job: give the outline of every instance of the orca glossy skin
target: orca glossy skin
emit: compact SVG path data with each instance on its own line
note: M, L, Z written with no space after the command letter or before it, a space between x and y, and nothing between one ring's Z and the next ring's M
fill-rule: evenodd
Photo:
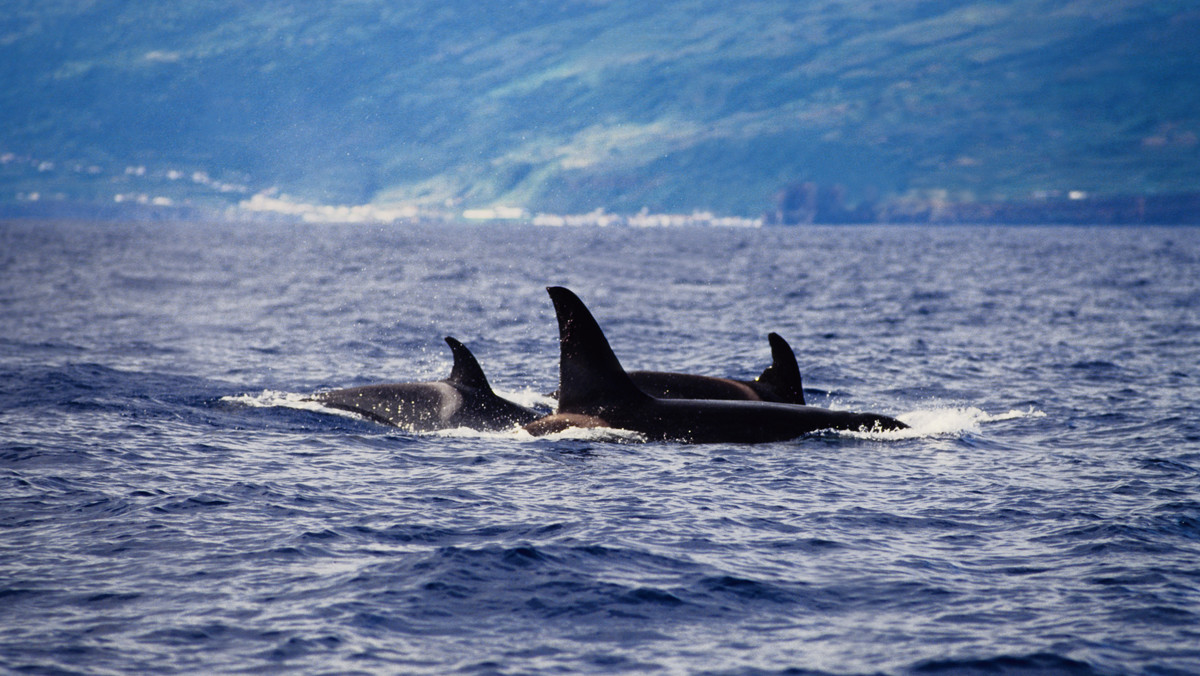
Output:
M768 336L772 352L772 363L755 380L749 381L670 372L646 371L629 371L628 374L638 388L654 397L670 399L703 399L761 401L805 405L801 375L791 346L781 336L772 332Z
M549 287L548 291L555 306L560 332L560 377L558 410L554 413L524 426L533 435L552 433L573 427L607 427L637 432L652 440L671 440L695 443L755 443L787 440L820 430L894 430L907 428L904 423L884 415L831 410L815 407L771 402L656 398L640 390L619 363L600 327L586 307L574 293L564 287Z
M431 431L463 427L481 431L496 431L519 427L540 417L539 413L500 397L494 393L475 357L462 343L451 337L445 337L454 355L454 363L450 377L440 381L374 385L335 390L314 395L311 399L328 407L353 412L378 422L416 431Z
M793 351L786 341L776 333L769 333L768 338L772 349L773 363L765 369L759 377L750 381L672 372L637 370L627 372L636 386L644 392L658 398L671 399L702 399L764 401L805 405L801 375ZM557 398L557 391L549 396Z

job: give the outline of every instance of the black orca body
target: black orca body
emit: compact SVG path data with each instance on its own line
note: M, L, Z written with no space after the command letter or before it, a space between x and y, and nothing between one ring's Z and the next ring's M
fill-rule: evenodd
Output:
M772 352L772 363L754 380L748 381L679 373L651 371L629 371L628 375L639 389L655 398L674 399L702 399L761 401L805 405L801 375L792 349L782 337L775 333L770 333L768 337Z
M416 431L431 431L464 427L481 431L498 431L524 425L538 418L538 413L500 397L494 393L476 359L464 345L452 337L445 337L454 354L454 364L450 377L440 381L375 385L336 390L317 394L311 398L327 407L353 412L378 422Z
M549 287L548 291L555 306L560 332L560 372L558 412L525 425L525 429L535 435L551 433L574 427L609 427L637 432L652 440L671 440L695 443L755 443L787 440L820 430L893 430L907 428L903 422L879 414L836 411L814 407L770 402L656 398L640 390L620 364L598 324L586 307L573 292L561 287Z

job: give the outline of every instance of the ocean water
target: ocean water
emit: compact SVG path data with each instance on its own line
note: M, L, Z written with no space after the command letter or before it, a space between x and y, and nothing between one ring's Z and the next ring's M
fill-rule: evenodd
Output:
M9 222L0 224L0 671L15 673L258 673L1177 674L1200 673L1200 228L812 227L789 229L547 229L524 226L354 226ZM591 307L625 367L753 378L769 361L766 333L777 331L795 347L811 404L896 414L914 429L893 435L827 434L763 445L647 443L619 433L583 432L545 439L459 430L418 435L310 407L300 399L323 388L446 377L451 363L442 336L453 335L472 348L496 390L525 403L546 404L557 378L557 331L546 285L568 285Z

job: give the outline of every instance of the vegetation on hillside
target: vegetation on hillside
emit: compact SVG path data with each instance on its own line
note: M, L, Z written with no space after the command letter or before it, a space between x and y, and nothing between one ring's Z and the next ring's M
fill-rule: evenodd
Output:
M1038 191L1080 190L1102 195L1195 191L1200 173L1200 61L1195 57L1200 10L1186 0L900 0L756 0L735 4L704 0L645 3L628 0L571 0L483 3L460 0L370 0L302 5L282 0L166 2L10 0L0 27L0 153L49 159L55 169L36 171L6 165L0 172L0 201L37 189L79 199L104 199L128 165L183 172L206 171L223 182L324 203L401 202L464 206L512 204L545 211L691 211L754 215L768 208L780 188L801 181L844 186L849 203L921 191L977 200L1022 198ZM162 186L188 200L196 186L176 180Z

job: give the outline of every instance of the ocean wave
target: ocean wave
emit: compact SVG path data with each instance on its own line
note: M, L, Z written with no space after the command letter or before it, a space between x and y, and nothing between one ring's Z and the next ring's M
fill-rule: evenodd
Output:
M1009 675L1015 676L1056 675L1085 676L1107 673L1106 671L1098 671L1088 663L1053 653L1040 652L1026 655L1001 655L984 658L947 659L922 661L913 666L910 671L915 674L952 674L956 676Z
M1154 253L1197 249L1193 230L1091 229L778 229L745 233L421 228L313 229L161 224L40 224L30 232L4 313L10 335L0 342L0 578L0 651L7 666L28 671L502 673L1195 673L1200 495L1193 388L1197 347L1191 310L1200 275ZM912 430L878 435L832 432L765 445L656 443L610 430L575 430L551 437L455 430L419 435L307 402L307 387L342 382L346 374L445 374L447 359L436 338L448 331L485 343L488 373L520 375L502 396L546 409L558 345L543 285L560 281L591 290L618 317L604 323L620 355L639 366L754 378L767 355L761 332L774 329L793 340L814 400L827 407L897 412ZM174 281L150 293L110 274L130 266ZM1133 291L1109 283L1115 260L1152 284ZM937 312L910 312L914 294ZM457 280L437 269L479 270Z

